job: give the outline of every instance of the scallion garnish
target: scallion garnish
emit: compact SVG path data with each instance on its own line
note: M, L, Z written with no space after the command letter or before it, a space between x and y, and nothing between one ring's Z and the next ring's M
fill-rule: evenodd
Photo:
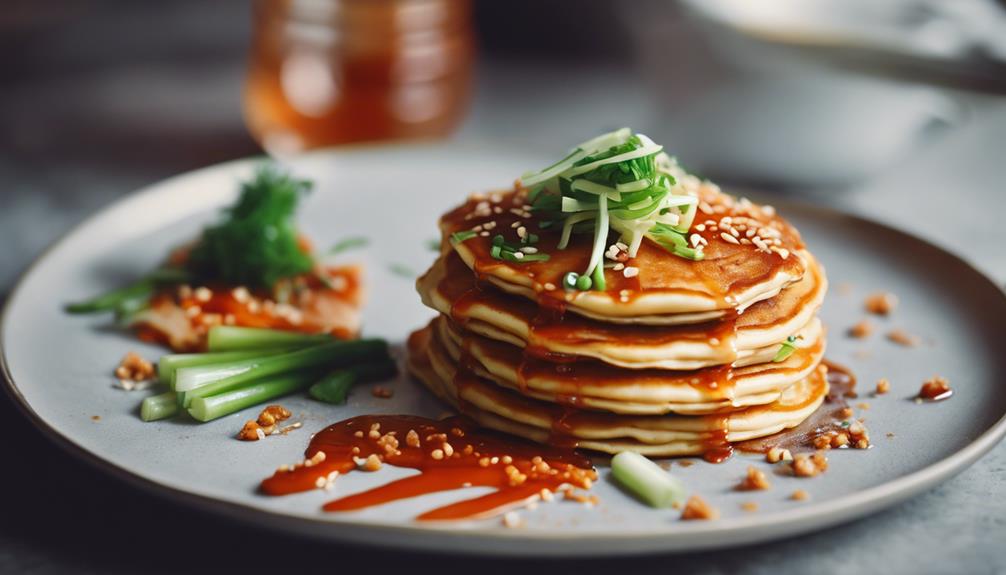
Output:
M541 253L527 253L521 249L525 245L516 245L507 243L503 235L497 234L491 240L490 256L497 259L515 263L527 263L548 261L551 257L547 254ZM538 236L528 233L521 240L521 244L527 244L537 242ZM530 237L531 241L526 241Z
M369 245L369 241L366 237L359 236L344 238L330 248L326 254L330 256L335 255L354 249L358 249Z
M799 337L791 335L782 343L780 348L772 360L774 362L780 362L784 361L794 353L796 349L795 343L798 338Z
M401 277L409 279L417 278L418 274L412 268L404 264L395 262L388 265L388 270L392 273Z
M159 363L159 377L171 391L146 398L141 405L141 418L147 422L171 417L183 409L198 421L207 421L318 383L322 375L339 373L346 388L357 380L390 377L398 369L388 352L388 345L384 340L370 339L342 341L327 335L311 335L264 329L217 326L210 329L209 345L233 351L213 351L203 354L174 354L163 357Z
M470 230L464 230L466 231L461 231L451 234L450 239L453 244L461 243L467 240L478 236L477 232Z
M592 277L593 289L603 290L607 287L603 277L603 257L610 230L614 230L628 247L629 256L634 258L643 238L647 237L677 256L693 260L703 259L701 247L690 247L685 237L692 223L698 198L677 181L687 174L649 138L624 128L581 143L565 158L541 171L527 174L522 178L523 184L531 188L529 198L533 211L541 217L539 227L561 221L563 226L559 249L565 248L573 231L587 226L594 236L590 260L581 277Z
M358 381L382 378L394 375L397 368L391 359L385 361L342 369L330 373L312 385L308 390L309 395L316 400L333 404L345 404L349 389Z
M617 454L611 459L611 470L616 480L636 496L652 507L664 508L679 504L685 500L686 490L684 484L647 458L635 452L624 451Z

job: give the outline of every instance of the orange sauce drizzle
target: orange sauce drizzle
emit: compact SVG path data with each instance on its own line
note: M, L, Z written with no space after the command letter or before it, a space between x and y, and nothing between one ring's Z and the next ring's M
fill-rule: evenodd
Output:
M306 463L287 469L280 469L261 483L261 491L268 495L283 495L317 489L334 471L343 474L356 470L360 459L376 456L385 464L414 469L421 473L328 502L322 509L332 512L357 510L426 494L454 490L472 486L494 488L493 492L427 511L418 516L418 520L458 520L490 517L538 499L544 490L555 492L566 484L587 489L598 476L589 460L571 449L539 445L480 428L467 418L460 416L439 420L403 415L369 415L356 417L331 425L314 435L305 453Z

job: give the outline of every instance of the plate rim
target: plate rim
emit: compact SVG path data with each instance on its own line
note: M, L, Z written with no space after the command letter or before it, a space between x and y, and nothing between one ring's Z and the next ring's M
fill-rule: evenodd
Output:
M258 155L215 164L177 174L140 187L93 212L48 244L19 275L0 310L0 370L7 395L32 425L68 453L107 474L163 499L180 501L198 511L216 513L247 524L323 540L366 546L394 547L403 550L489 556L559 557L573 555L587 557L659 554L744 545L818 531L883 510L931 488L971 466L1006 436L1006 413L962 449L912 473L867 489L810 506L775 512L769 516L729 518L690 527L687 532L669 533L663 530L621 531L617 534L504 530L481 527L459 529L440 524L409 524L395 525L313 519L234 501L229 501L166 484L114 463L68 437L37 413L21 392L10 371L5 336L9 314L26 281L49 255L100 215L155 194L161 189L184 185L184 181L211 172L248 168L266 156ZM953 258L1001 295L1006 303L1006 290L969 261L901 228L829 206L781 197L772 199L775 204L825 217L841 217L889 231ZM425 149L450 148L454 143L415 143L391 145L370 145L321 149L298 155L292 161L319 156ZM487 542L492 549L483 548L475 542Z

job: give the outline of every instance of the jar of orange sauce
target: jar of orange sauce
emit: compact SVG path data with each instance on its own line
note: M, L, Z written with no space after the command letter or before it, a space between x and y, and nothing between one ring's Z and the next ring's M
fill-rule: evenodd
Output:
M470 97L474 51L470 0L255 0L254 35L244 101L246 122L252 134L269 153L284 154L317 147L364 141L438 137L448 135L462 120Z

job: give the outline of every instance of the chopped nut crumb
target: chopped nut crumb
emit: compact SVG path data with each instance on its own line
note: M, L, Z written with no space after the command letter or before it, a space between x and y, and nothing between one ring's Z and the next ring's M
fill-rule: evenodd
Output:
M888 393L890 389L890 385L889 381L885 378L881 378L876 384L876 394L881 395Z
M847 430L849 434L851 443L856 449L865 449L870 446L869 435L866 426L860 421L853 421L849 426Z
M274 425L275 423L283 421L287 419L292 415L290 411L281 405L268 405L259 415L257 421L259 425L266 427Z
M854 414L853 410L848 407L843 407L837 414L840 419L847 419L851 418Z
M816 449L822 450L831 448L832 440L834 433L827 432L819 435L815 436L812 442Z
M738 490L768 490L771 486L764 472L752 466L747 467L747 473L738 486Z
M827 458L822 451L818 451L811 455L805 455L797 456L792 463L792 470L797 477L814 477L827 470L828 466L828 462Z
M854 338L861 339L868 337L872 334L874 329L872 324L867 320L862 320L849 328L848 333L849 336Z
M372 395L375 397L385 399L391 398L394 395L392 390L382 386L377 386L372 389Z
M792 493L790 497L792 500L801 501L807 500L810 497L808 492L802 489L798 489Z
M244 441L257 441L263 437L264 437L264 433L258 423L253 420L248 420L238 434L237 438Z
M406 444L410 447L418 448L421 444L419 435L414 429L410 429L406 436Z
M918 394L918 398L932 400L941 400L951 396L953 392L947 379L941 376L934 376L923 383Z
M96 422L101 420L101 416L99 415L92 415L91 418L92 421L96 421Z
M681 515L681 520L710 520L719 518L719 512L697 495L692 495L687 501Z
M523 521L517 513L513 511L509 511L504 514L502 520L504 526L508 528L517 528L523 526Z
M382 466L382 462L379 456L375 454L370 454L366 459L361 467L366 471L375 471L379 470Z
M895 308L898 302L897 297L893 294L886 292L877 292L867 297L865 301L865 309L870 313L880 315L889 315Z
M901 329L895 329L888 332L887 337L889 340L897 344L907 347L913 347L919 344L919 338Z
M119 366L115 370L115 376L123 383L122 388L133 389L136 387L126 387L125 382L139 382L148 380L153 378L155 374L155 369L152 363L144 359L134 352L128 352L120 362Z
M766 454L766 461L770 463L776 463L780 461L791 461L793 458L790 450L773 446Z
M849 437L846 433L842 432L837 432L832 438L830 447L835 448L839 448L848 446L849 442Z
M564 499L581 503L589 506L593 506L598 502L598 498L593 495L588 495L576 491L572 488L567 488L563 490L563 495Z
M750 502L745 502L741 504L741 509L746 512L756 512L758 509L758 505L756 502L752 502L748 501Z

